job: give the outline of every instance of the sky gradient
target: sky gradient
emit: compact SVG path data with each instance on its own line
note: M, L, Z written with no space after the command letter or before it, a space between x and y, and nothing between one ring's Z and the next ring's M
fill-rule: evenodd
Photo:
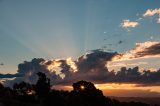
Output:
M71 60L76 60L81 56L85 58L86 54L92 52L91 50L96 50L101 49L105 51L112 52L116 52L122 55L117 55L118 58L113 58L111 62L107 60L106 66L110 72L113 70L117 72L123 67L132 68L139 66L141 70L145 69L149 69L153 72L159 70L160 58L159 46L160 44L160 1L158 0L115 0L44 0L29 0L25 1L19 0L0 0L0 69L0 73L9 73L13 74L20 70L19 64L25 61L30 61L34 58L42 58L46 60L59 59L66 59L65 61L75 72L75 63ZM149 93L152 91L157 92L157 85L156 88L137 88L139 89L148 91ZM58 64L53 63L51 68L55 68L62 63ZM56 74L61 74L60 71ZM99 85L101 89L105 89L103 88ZM46 65L45 61L43 65ZM60 60L55 60L56 62ZM60 69L56 68L58 70Z
M159 40L160 35L160 25L155 23L154 19L147 18L143 20L137 28L131 29L130 33L127 30L120 27L121 22L126 19L133 20L139 19L144 13L148 9L154 9L160 7L160 1L156 0L154 2L151 0L146 1L146 0L139 1L139 0L130 1L126 0L119 1L103 0L99 1L95 0L83 0L79 1L71 0L49 0L45 1L41 0L35 0L21 1L17 0L13 1L9 0L1 0L0 3L0 40L0 49L1 51L0 56L0 60L6 65L3 67L1 67L1 71L9 72L12 73L16 72L17 65L25 60L30 60L35 57L43 57L48 59L53 58L62 58L71 57L75 58L85 53L89 50L92 50L102 48L103 46L107 46L111 49L119 52L123 52L132 48L133 48L136 42L143 42L149 40L152 35L154 40ZM116 45L120 40L124 41L124 43L120 45ZM113 44L112 48L106 44Z

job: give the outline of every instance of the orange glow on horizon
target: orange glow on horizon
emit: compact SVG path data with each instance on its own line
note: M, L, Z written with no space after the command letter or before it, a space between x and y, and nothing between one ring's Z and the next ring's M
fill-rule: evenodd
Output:
M160 87L158 86L141 86L137 84L126 84L122 83L124 84L112 83L108 83L104 84L94 84L96 88L102 90L104 94L104 95L109 96L107 95L112 96L131 96L129 95L135 96L139 94L137 93L142 93L138 95L141 95L143 98L143 94L144 92L153 93L155 92L160 93ZM61 90L66 90L70 91L73 90L72 86L70 86L56 85L51 88ZM84 89L84 88L82 85L80 88Z
M102 90L113 89L115 89L119 90L117 89L131 90L141 90L139 89L144 90L148 90L158 92L160 92L160 87L158 86L141 86L137 84L126 84L122 83L124 84L112 83L108 83L106 84L94 84L96 88ZM59 88L57 89L61 88L60 89L72 90L72 86L68 86L58 85L56 87L56 85L52 88L56 89Z
M136 84L126 84L122 83L124 84L113 83L109 83L107 84L95 84L96 88L103 90L111 89L116 90L120 89L127 90L147 90L155 92L160 92L160 87L158 86L145 86L141 85L143 86Z

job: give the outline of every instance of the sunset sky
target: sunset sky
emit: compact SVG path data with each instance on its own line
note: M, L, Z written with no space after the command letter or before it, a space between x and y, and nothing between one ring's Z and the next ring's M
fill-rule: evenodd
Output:
M50 71L47 74L51 72L55 74L49 77L58 76L56 84L62 84L56 86L61 88L70 89L68 81L76 79L87 79L94 82L98 88L103 90L106 95L115 96L160 96L160 79L149 80L149 83L146 83L143 72L145 70L149 70L153 76L160 77L160 71L158 71L160 67L160 0L83 0L10 0L0 0L0 73L5 74L9 73L12 74L18 73L25 74L22 79L26 81L30 81L37 69L41 70L41 66L48 67L45 69ZM127 77L125 80L121 78L121 82L116 81L110 78L104 80L105 76L104 77L100 70L105 70L111 75L113 69L116 77L123 66L132 69L137 66L139 66L138 71L142 74L135 77L139 78L143 77L142 80L131 80ZM42 58L45 60L40 60L41 62L35 65L38 60L32 61L33 58ZM62 67L63 65L67 65L70 69ZM87 69L87 76L83 75ZM103 62L100 64L96 61ZM93 64L98 65L92 67ZM62 72L66 70L70 72ZM114 54L115 51L118 54ZM77 75L71 75L75 73ZM98 75L99 79L96 79Z

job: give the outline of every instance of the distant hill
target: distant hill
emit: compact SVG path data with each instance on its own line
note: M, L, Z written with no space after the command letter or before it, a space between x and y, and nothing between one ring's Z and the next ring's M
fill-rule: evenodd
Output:
M159 106L160 106L160 97L110 97L110 98L118 100L121 102L129 102L133 101L146 103L152 105L152 106L156 104Z

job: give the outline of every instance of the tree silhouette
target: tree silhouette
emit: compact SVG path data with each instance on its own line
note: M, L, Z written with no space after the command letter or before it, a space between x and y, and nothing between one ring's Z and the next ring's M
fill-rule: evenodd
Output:
M50 79L46 78L46 75L44 73L40 72L37 73L37 74L39 78L37 82L35 87L36 89L35 88L36 92L36 95L37 93L38 97L43 98L48 95L48 94L50 90Z
M106 100L105 96L103 95L102 90L101 92L98 88L97 90L93 83L85 81L80 81L78 82L73 84L73 91L71 91L70 98L70 106L76 106L74 105L79 106L105 106L109 103Z
M8 87L4 87L0 82L0 103L5 106L149 106L149 105L144 103L138 102L121 102L117 100L111 99L103 95L102 91L96 88L93 83L85 81L79 81L73 84L73 90L69 92L70 91L56 90L50 89L50 81L46 76L44 73L40 72L37 73L38 77L38 80L35 86L25 82L18 83L20 84L15 83L12 89ZM36 94L32 94L31 92L32 90L35 91Z
M3 96L3 95L4 91L3 93L4 89L4 87L0 82L0 97Z
M13 90L17 92L19 96L20 95L32 95L30 94L34 93L34 89L33 85L30 84L23 81L24 82L18 83L20 84L15 83L13 86Z
M75 83L73 83L73 87L74 91L78 91L77 92L81 91L92 90L96 90L96 88L93 83L84 81L82 80L83 81L79 81Z

